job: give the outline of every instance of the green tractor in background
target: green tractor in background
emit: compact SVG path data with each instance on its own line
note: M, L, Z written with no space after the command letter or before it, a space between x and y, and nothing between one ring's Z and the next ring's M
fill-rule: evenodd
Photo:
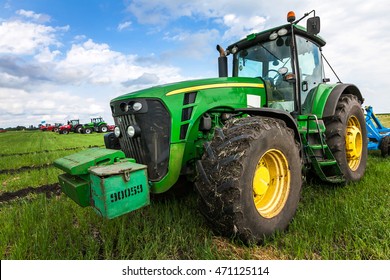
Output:
M106 122L104 121L102 117L97 117L99 118L91 118L91 122L83 125L81 132L82 133L89 134L93 132L105 133L108 132L108 126Z
M293 12L288 13L288 23L247 37L227 47L226 51L219 46L219 78L188 81L159 86L130 93L113 99L110 104L116 127L113 133L105 134L106 149L91 149L56 160L55 165L66 172L58 177L63 191L81 206L91 206L103 217L114 218L149 204L150 192L156 194L188 188L194 183L199 199L199 209L213 230L222 235L238 237L245 242L257 242L277 231L286 229L293 218L299 203L302 183L308 175L314 174L326 182L337 184L360 180L365 173L367 156L367 134L362 106L363 97L356 85L343 83L331 84L324 76L322 48L326 42L319 36L320 18L315 16L307 19L307 29L297 25L299 21L308 16L312 11L296 21ZM232 77L227 77L227 54L232 56Z

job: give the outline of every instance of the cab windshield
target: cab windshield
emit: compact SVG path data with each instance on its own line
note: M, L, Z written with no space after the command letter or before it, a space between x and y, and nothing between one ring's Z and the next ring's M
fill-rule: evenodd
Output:
M290 48L291 36L282 36L274 40L257 44L247 49L241 50L234 55L234 71L233 75L239 77L257 77L264 80L267 91L268 105L271 107L283 109L287 111L294 111L294 91L293 84L284 80L284 76L288 73L293 73L291 61L291 50ZM283 108L279 108L282 104Z

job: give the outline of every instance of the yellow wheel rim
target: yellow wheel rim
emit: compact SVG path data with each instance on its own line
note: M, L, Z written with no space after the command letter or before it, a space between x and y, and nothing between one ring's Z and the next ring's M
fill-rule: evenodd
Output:
M281 151L274 149L270 149L260 158L255 171L253 179L253 197L254 203L260 215L266 218L272 218L278 215L284 207L288 197L290 189L290 172L287 159Z
M363 142L361 128L360 123L355 116L351 116L348 120L347 124L345 142L346 140L346 154L347 162L349 167L352 171L356 171L360 164L363 148Z

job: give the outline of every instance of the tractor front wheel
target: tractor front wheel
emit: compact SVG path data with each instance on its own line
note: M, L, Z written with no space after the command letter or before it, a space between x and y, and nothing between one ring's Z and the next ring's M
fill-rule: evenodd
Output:
M83 133L87 134L91 134L92 133L92 129L90 128L84 128L83 131Z
M106 125L103 125L99 126L99 127L98 131L102 133L106 133L108 131L108 127Z
M366 167L368 149L367 148L367 134L364 114L361 105L356 96L349 94L343 94L339 99L337 105L335 115L325 119L326 133L327 144L331 150L347 182L352 181L358 181L363 177Z
M287 127L283 121L275 119L260 117L250 117L239 119L234 119L227 122L223 129L217 128L213 141L205 143L205 153L201 161L197 162L198 179L196 183L196 188L199 194L199 209L214 231L226 236L237 237L246 243L257 242L279 230L285 230L291 221L296 211L300 196L302 182L301 167L301 161L298 144L295 140L293 131Z

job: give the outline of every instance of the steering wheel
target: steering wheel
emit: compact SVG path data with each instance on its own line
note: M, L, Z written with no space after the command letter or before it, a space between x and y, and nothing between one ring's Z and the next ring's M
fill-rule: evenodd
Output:
M267 71L266 75L267 79L271 82L271 84L275 87L281 84L283 80L282 76L278 71L274 69L271 69ZM272 78L270 75L271 72L276 72L276 76L275 74Z

